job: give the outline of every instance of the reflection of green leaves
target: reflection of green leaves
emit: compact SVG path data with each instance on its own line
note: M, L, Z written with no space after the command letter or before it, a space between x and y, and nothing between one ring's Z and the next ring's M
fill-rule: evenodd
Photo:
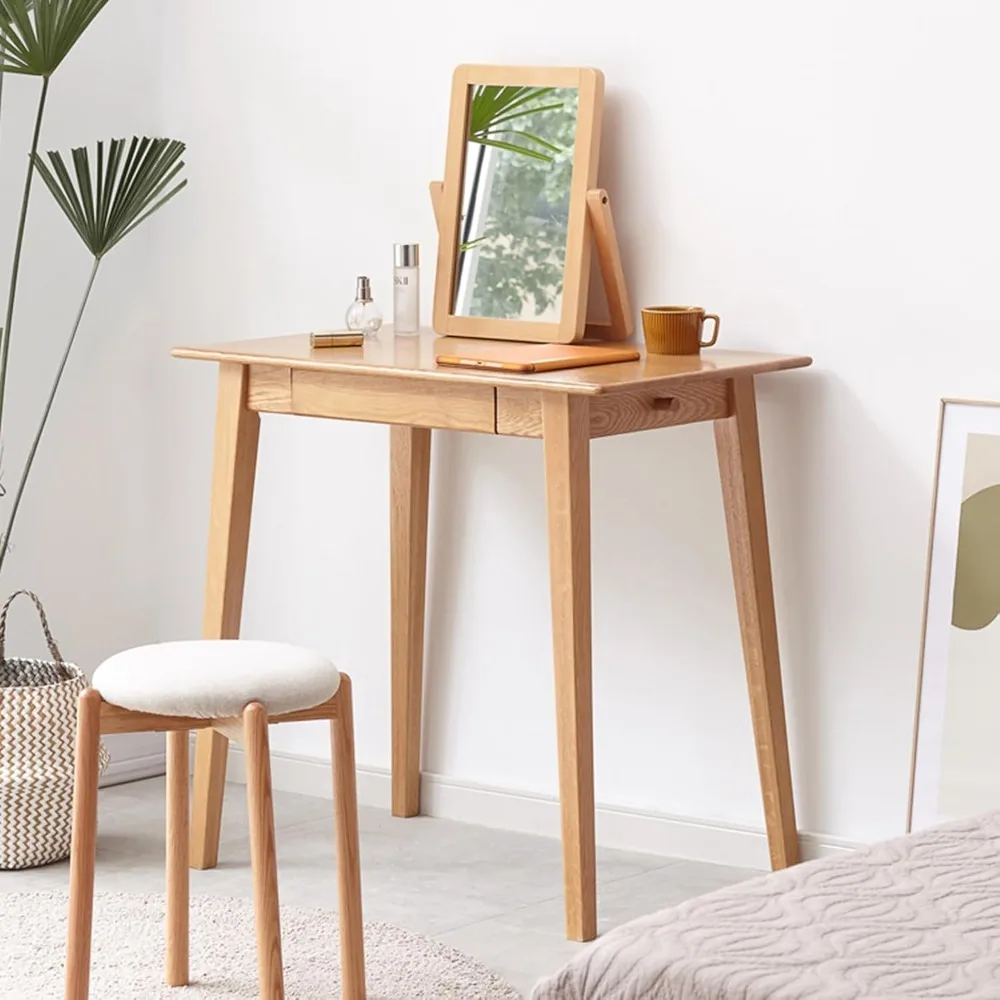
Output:
M50 169L39 154L35 156L36 169L62 210L92 254L100 258L187 185L185 180L170 186L183 168L184 144L176 140L133 137L125 154L126 140L112 139L105 159L103 142L97 142L96 171L92 171L88 149L84 147L72 150L75 181L59 152L49 152Z
M5 72L44 77L51 76L95 18L106 5L109 0L0 0L0 69Z
M562 151L560 147L533 133L511 126L511 123L517 122L543 111L558 111L563 109L562 101L546 104L539 104L540 99L553 92L552 87L518 87L481 85L474 88L470 112L469 129L469 141L509 151L548 163L553 162L553 155Z
M487 235L467 242L461 243L458 250L463 253L483 243L491 237Z
M579 94L575 88L562 88L549 95L546 103L559 99L562 109L545 115L545 135L565 151L550 163L508 152L499 152L493 173L486 216L478 230L480 237L465 267L475 260L475 272L467 314L500 318L518 318L529 312L539 317L551 309L558 309L562 293L569 205ZM534 122L525 121L528 130L538 130Z

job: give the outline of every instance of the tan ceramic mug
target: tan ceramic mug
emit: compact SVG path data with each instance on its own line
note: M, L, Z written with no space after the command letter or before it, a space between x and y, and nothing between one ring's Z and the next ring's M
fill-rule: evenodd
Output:
M677 355L691 355L700 353L701 349L715 344L719 336L720 320L716 314L707 314L703 308L695 306L655 306L642 309L642 319L647 349L650 354ZM714 330L710 340L702 340L703 327L707 320L714 320Z

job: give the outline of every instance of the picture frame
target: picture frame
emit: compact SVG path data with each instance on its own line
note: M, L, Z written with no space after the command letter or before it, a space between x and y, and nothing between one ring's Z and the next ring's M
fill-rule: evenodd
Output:
M906 832L1000 807L1000 752L1000 538L991 525L1000 525L1000 402L945 398L941 401L927 564Z
M445 173L439 219L439 238L433 316L434 329L441 335L545 343L570 343L583 339L586 327L592 242L588 212L588 193L597 187L603 112L604 74L592 68L461 65L453 74ZM456 278L458 274L463 195L472 87L483 86L578 88L578 102L560 314L558 322L549 322L455 314Z

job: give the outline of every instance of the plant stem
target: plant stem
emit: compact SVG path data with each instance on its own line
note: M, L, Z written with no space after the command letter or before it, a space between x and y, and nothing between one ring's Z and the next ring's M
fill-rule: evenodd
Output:
M38 428L25 463L11 509L5 532L0 538L0 567L1 569L9 549L10 540L16 517L29 475L42 437L65 369L85 312L95 281L102 258L95 256L93 266L78 313L60 363Z
M2 433L5 391L12 321L19 274L20 262L33 177L35 172L34 158L37 152L49 83L49 76L44 77L39 99L31 149L24 188L20 217L15 246L9 289L5 322L0 331L0 433Z
M4 88L6 74L4 70L0 67L0 121L2 119ZM0 498L4 497L6 492L3 483L3 472L2 465L3 447L2 440L0 440ZM6 49L4 45L0 44L0 61L5 61L6 53ZM0 329L0 343L2 343L3 335L2 329Z
M2 118L2 109L4 86L6 74L3 69L0 69L0 118ZM4 46L0 44L0 61L4 60L6 55L6 51Z

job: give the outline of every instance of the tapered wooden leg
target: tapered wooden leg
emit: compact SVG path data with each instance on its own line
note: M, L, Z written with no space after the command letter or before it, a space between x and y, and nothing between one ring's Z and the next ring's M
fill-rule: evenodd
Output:
M777 870L799 862L799 851L788 750L768 539L753 376L736 379L732 381L732 416L716 421L716 438L735 586L772 867Z
M81 694L78 705L78 729L76 746L74 804L70 874L70 890L65 995L67 1000L88 1000L89 990L97 826L101 697L96 690L90 689Z
M248 369L240 364L220 364L216 426L203 635L210 639L232 639L239 635L259 435L259 414L247 409L247 389ZM228 740L212 728L198 732L193 789L190 865L203 870L217 865L228 746Z
M543 394L542 404L548 514L555 678L567 937L582 942L596 937L597 929L593 762L589 425L589 400L564 394Z
M342 674L337 699L337 714L331 723L337 853L343 1000L365 1000L366 994L360 858L354 743L352 690L350 678Z
M260 703L251 703L243 712L247 776L247 787L260 990L260 1000L284 1000L283 970L271 778L267 711Z
M194 768L189 863L193 869L213 869L218 863L219 845L229 742L226 737L212 729L198 730L195 741L195 764Z
M420 811L420 768L424 631L431 430L394 425L390 430L391 442L391 531L392 703L392 813L396 816L417 816Z
M167 753L166 891L166 984L173 987L189 985L189 977L189 732L183 731L166 733Z

